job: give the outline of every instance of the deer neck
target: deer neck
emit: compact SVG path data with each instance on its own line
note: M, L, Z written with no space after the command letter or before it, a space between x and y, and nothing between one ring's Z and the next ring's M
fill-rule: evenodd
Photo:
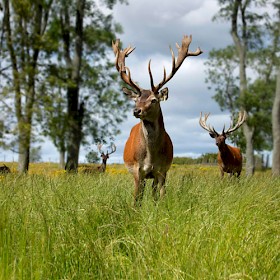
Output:
M164 125L163 117L161 109L160 110L158 116L153 120L152 121L148 120L142 120L141 123L142 130L145 141L146 142L148 146L152 146L155 147L155 145L160 145L162 141L165 130Z
M227 156L229 151L228 145L226 144L222 144L224 145L221 145L218 147L220 154L222 158Z

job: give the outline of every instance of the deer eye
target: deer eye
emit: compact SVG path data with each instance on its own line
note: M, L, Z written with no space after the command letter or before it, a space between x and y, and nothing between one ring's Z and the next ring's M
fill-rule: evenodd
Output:
M151 102L152 103L154 104L157 103L157 99L152 99Z

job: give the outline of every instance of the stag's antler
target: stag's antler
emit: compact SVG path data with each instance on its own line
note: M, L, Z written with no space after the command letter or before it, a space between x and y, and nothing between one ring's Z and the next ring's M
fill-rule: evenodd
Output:
M225 127L224 125L223 132L221 133L229 135L231 133L238 129L246 120L247 119L247 115L245 111L241 111L243 112L239 112L239 114L237 122L235 126L233 128L233 121L229 127L230 128L225 131L224 132Z
M239 115L238 120L235 126L233 128L233 123L230 125L229 130L228 128L225 132L225 125L222 132L222 134L230 135L229 134L236 130L246 121L247 115L245 111L242 112L239 112ZM200 126L206 130L210 133L213 133L218 136L220 134L215 131L214 127L210 126L211 125L206 125L207 118L209 117L210 113L204 115L204 121L202 118L202 111L200 114L200 118L199 122Z
M111 150L109 154L107 150L107 155L109 155L115 152L116 150L116 145L113 143L111 143Z
M155 86L153 80L151 69L151 59L148 65L148 70L150 78L151 88L154 93L158 92L160 88L170 80L175 74L182 64L185 58L189 56L199 56L202 52L199 47L195 52L189 52L189 46L192 40L192 35L188 36L183 36L181 48L176 42L176 46L178 50L178 55L177 60L171 47L170 49L172 56L172 69L170 74L166 78L166 70L164 67L164 75L163 79L159 84ZM123 50L119 50L119 44L120 42L118 38L115 43L112 41L112 47L116 57L116 63L115 61L116 68L120 74L124 82L132 87L138 91L142 91L142 88L134 82L132 81L130 72L129 68L125 66L125 58L135 49L130 46Z
M176 42L176 46L178 50L178 56L176 61L174 53L171 47L170 48L171 53L172 57L172 68L171 72L167 78L166 75L166 70L164 66L164 75L162 80L158 85L154 86L154 84L151 70L150 66L151 62L151 60L149 61L148 68L150 79L151 87L153 92L156 92L173 77L182 64L185 58L189 56L197 56L201 54L202 52L200 48L196 48L198 49L194 52L190 52L188 49L190 44L192 40L192 35L189 36L189 37L185 35L182 40L182 43L181 48Z
M114 53L116 57L115 65L118 72L119 72L122 79L126 84L130 85L130 86L138 91L141 91L141 89L131 78L131 76L129 68L125 66L125 59L135 48L134 46L134 48L129 45L128 47L123 50L122 51L119 47L120 41L118 38L115 42L112 42L112 46Z
M103 144L102 143L98 143L97 146L98 150L100 153L101 154L105 152L101 150L103 149L102 148Z
M206 122L210 114L210 113L204 115L204 119L202 119L202 113L201 111L200 116L199 123L201 127L210 133L212 133L216 135L217 136L219 135L214 128L214 127L211 126L206 124Z

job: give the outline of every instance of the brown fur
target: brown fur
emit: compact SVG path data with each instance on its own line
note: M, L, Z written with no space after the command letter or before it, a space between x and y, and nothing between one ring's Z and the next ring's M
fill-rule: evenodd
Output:
M124 151L124 161L127 168L134 178L134 187L135 185L134 198L135 204L140 204L143 196L145 185L145 180L150 178L154 179L152 187L153 187L153 196L156 201L158 196L157 187L159 183L161 198L165 193L165 185L166 175L171 165L173 157L173 146L171 140L164 127L163 118L159 102L159 99L155 104L150 101L156 98L152 92L148 95L144 94L137 99L134 112L141 109L141 116L135 116L141 118L141 121L132 128L130 135L126 143Z
M208 131L210 136L216 140L216 144L218 147L219 151L217 159L218 159L218 163L222 177L224 176L224 172L228 173L231 175L237 173L237 177L239 177L241 173L242 169L242 155L240 149L226 144L225 142L227 137L236 130L246 121L247 115L245 111L240 111L237 122L234 127L232 122L231 126L225 131L225 125L221 134L220 134L212 127L206 124L206 122L210 114L210 113L204 115L204 118L202 118L202 113L201 111L199 122L200 126L207 131Z
M221 174L221 177L223 177L225 172L233 175L237 172L237 177L239 177L241 173L242 169L242 154L239 148L230 146L225 143L225 137L221 135L220 135L216 138L222 138L222 143L221 141L218 145L219 151L217 159Z

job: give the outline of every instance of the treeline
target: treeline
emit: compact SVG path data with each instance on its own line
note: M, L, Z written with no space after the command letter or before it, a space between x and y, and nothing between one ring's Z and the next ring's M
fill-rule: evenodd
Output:
M183 165L200 164L216 165L217 163L217 153L205 153L207 154L202 154L201 156L196 158L186 157L174 157L173 160L173 164ZM257 170L261 170L270 168L270 159L269 155L264 156L266 155L260 154L262 155L255 155L254 157L255 163L255 167ZM246 161L246 158L243 158L243 162L245 165Z

